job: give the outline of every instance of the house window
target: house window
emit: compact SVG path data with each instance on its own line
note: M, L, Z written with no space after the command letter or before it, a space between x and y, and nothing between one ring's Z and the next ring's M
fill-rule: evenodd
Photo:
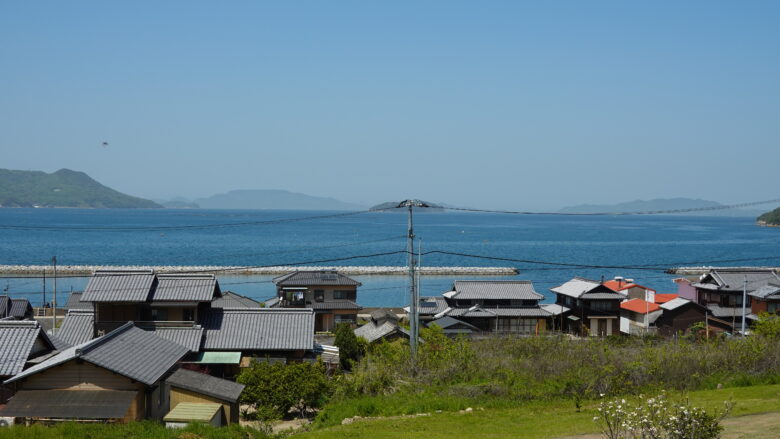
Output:
M768 302L767 305L767 312L772 313L777 313L780 308L780 303L776 302Z
M613 304L611 301L591 301L590 306L591 310L602 311L609 311L614 309Z
M324 290L314 290L314 298L316 302L323 302L324 300Z
M537 322L536 319L505 318L504 318L498 318L496 331L501 332L507 332L523 334L535 334Z
M182 320L185 321L195 321L195 309L193 308L185 308L183 309L182 310Z
M336 290L333 292L333 296L335 300L348 300L350 297L350 291L340 290Z
M157 321L167 321L168 319L168 313L167 309L161 308L152 308L151 312L152 316L152 320Z
M334 320L336 324L342 323L346 323L355 324L356 322L356 316L352 315L338 315L338 314L334 316Z

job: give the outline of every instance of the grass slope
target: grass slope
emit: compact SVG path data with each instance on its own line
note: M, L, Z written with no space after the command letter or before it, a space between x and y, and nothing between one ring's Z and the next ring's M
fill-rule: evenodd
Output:
M50 174L39 171L25 171L0 169L0 207L31 207L35 206L52 207L109 208L160 208L160 205L152 201L127 195L114 190L103 185L91 178L86 173L63 169Z
M577 412L572 401L556 401L527 403L511 408L487 409L482 410L478 407L467 413L454 412L434 413L429 416L388 418L357 421L351 424L332 427L294 435L293 439L370 438L374 439L405 438L448 439L455 437L462 439L477 438L498 439L511 438L544 439L598 432L598 426L593 421L598 405L595 401L584 403L581 411ZM735 404L730 416L737 416L780 411L780 385L767 385L691 392L687 394L693 404L712 410L722 409L724 400L732 400ZM677 393L672 396L684 396Z

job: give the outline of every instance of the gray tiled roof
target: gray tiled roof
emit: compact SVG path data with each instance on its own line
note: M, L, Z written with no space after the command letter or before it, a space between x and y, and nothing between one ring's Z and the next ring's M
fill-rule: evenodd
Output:
M482 299L505 300L541 300L544 296L536 292L531 281L455 281L454 288L455 293L449 297L452 299L477 300Z
M694 287L706 289L728 291L742 291L745 280L747 277L747 291L750 292L758 289L771 283L776 284L780 284L780 278L772 269L712 269L708 274L703 277L701 281L692 284Z
M420 297L420 304L418 307L418 312L420 316L427 315L434 315L439 313L447 309L448 305L445 298L440 296L434 296L430 297ZM408 306L406 309L408 310Z
M215 298L211 303L211 308L228 308L232 309L243 308L261 308L260 302L254 300L230 291L223 292L221 297Z
M627 298L625 294L609 291L596 291L583 294L579 297L582 299L595 300L623 300Z
M445 316L436 320L432 321L428 324L429 326L434 324L440 327L446 331L444 332L452 332L452 328L456 326L462 326L465 328L461 328L456 332L470 333L475 331L479 333L480 329L464 321L459 320L449 316Z
M147 385L152 385L156 382L176 364L188 351L185 347L157 336L150 332L135 327L129 322L106 335L67 349L43 362L30 368L6 381L7 384L77 358Z
M64 308L68 310L74 309L79 310L92 310L95 308L91 302L85 302L81 300L83 293L78 292L74 292L69 295L67 302Z
M453 308L445 314L452 317L547 317L552 315L544 309L535 307L527 308L491 308L474 306L469 308Z
M149 331L162 338L176 343L186 348L191 352L199 352L202 344L203 334L203 329L199 326L194 327L142 327L142 329Z
M354 332L356 336L364 338L370 343L372 343L385 337L395 334L404 334L408 339L409 335L407 330L401 327L399 327L397 323L389 322L385 322L381 325L377 325L372 321L371 321L355 329Z
M34 321L4 321L0 323L0 376L11 376L21 372L25 364L32 353L36 341L40 336L45 344L50 348L54 347L41 329L39 324Z
M236 402L240 396L245 386L241 384L190 370L179 368L170 376L164 381L172 386L202 394L230 402Z
M315 310L340 310L344 309L353 310L359 310L363 308L351 300L332 300L332 301L314 302L309 305L309 307Z
M99 270L91 277L80 300L90 302L122 302L133 303L146 302L151 294L156 278L152 270L126 271L106 271Z
M335 271L329 270L321 271L297 271L280 276L273 279L274 283L279 286L300 286L325 285L348 286L360 286L361 283Z
M75 310L69 310L62 323L55 333L57 338L71 346L80 344L88 341L92 339L94 334L94 312L87 310Z
M154 302L210 302L216 296L220 295L219 285L215 276L211 274L161 274L157 276L158 282L151 299Z
M768 284L770 285L763 286L754 291L747 293L751 296L762 299L780 299L780 285Z
M739 321L741 321L742 311L742 306L734 307L722 307L718 305L708 304L707 309L711 312L714 317L723 318L735 318ZM750 307L746 307L745 313L750 313Z
M202 323L205 331L203 350L311 350L314 345L314 326L315 318L312 309L300 309L263 308L242 310L212 309L206 314Z
M667 302L660 304L660 307L664 310L670 311L686 305L693 302L687 299L678 297Z
M15 319L22 319L32 317L32 307L27 298L13 298L3 295L5 296L0 296L0 318L11 317Z
M8 296L4 295L0 295L0 318L5 318L9 316L10 316L10 306L11 300Z

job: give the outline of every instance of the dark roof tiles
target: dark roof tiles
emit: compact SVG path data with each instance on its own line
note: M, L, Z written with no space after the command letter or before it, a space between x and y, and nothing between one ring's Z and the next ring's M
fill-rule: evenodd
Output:
M274 278L273 281L276 285L284 287L289 286L315 286L322 285L351 286L360 286L361 283L335 271L329 270L321 271L297 271Z
M240 396L245 386L241 384L190 370L180 368L175 371L165 382L172 386L202 394L230 402L236 402Z

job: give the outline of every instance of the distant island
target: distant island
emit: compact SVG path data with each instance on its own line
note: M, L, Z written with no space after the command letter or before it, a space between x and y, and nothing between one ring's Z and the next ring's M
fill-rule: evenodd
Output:
M758 217L758 221L759 225L774 227L780 227L780 207L771 211L763 214Z
M188 204L207 209L261 209L296 210L363 210L365 206L345 202L329 197L320 197L283 190L235 190L228 192L194 200Z
M0 169L0 207L63 207L86 208L161 208L162 206L152 201L124 194L103 185L93 179L84 173L67 169L61 169L52 173L47 173L40 171L29 171Z
M634 212L661 211L696 208L707 208L724 206L722 204L714 201L698 199L682 198L670 198L668 199L638 200L606 205L597 205L585 204L564 208L558 211L563 213ZM724 210L700 211L686 212L685 215L698 216L724 216L747 217L754 217L760 213L759 211L740 209L722 209Z

